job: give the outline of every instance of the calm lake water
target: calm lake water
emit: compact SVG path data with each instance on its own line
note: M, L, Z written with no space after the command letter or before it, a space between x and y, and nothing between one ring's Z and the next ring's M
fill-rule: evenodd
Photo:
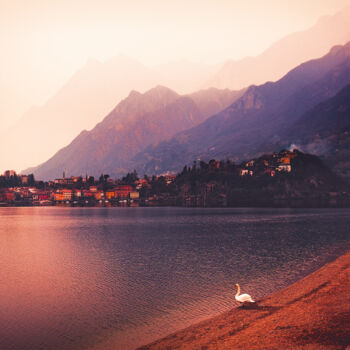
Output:
M0 208L0 349L29 350L48 349L132 349L190 324L230 309L236 305L234 298L234 284L239 282L243 290L258 298L283 287L314 270L350 248L350 209L201 209L179 208L48 208Z

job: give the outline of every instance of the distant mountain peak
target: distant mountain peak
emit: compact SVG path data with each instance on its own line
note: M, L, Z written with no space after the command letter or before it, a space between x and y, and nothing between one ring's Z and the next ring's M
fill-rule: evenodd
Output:
M131 90L128 96L116 106L115 110L118 110L119 106L129 105L137 103L152 103L156 104L161 103L161 105L170 103L174 101L181 96L177 94L177 93L170 89L164 86L158 85L150 89L143 93L135 90Z
M344 52L348 53L348 50L350 53L350 41L343 45L336 45L332 47L329 53L329 55L335 55L339 53L337 52Z
M142 92L141 94L139 91L135 90L131 90L127 98L137 97L142 96Z
M259 55L252 57L247 57L237 60L229 60L224 63L202 87L214 86L222 89L227 88L235 90L244 88L253 84L260 85L267 81L277 81L289 71L301 63L314 58L320 57L328 52L333 45L337 44L342 45L350 39L350 7L345 7L344 9L330 16L325 16L319 19L313 26L308 29L294 33L288 35L274 43ZM333 52L337 52L338 47L335 47Z
M153 88L145 92L144 96L158 96L160 97L168 95L179 96L176 92L167 87L160 85L158 85Z
M171 89L163 85L157 84L159 85L157 85L153 88L152 88L149 90L147 91L172 91Z

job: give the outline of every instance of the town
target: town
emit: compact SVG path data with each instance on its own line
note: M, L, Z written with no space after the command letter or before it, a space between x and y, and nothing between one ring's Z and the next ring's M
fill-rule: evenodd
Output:
M150 177L146 175L140 179L136 171L129 173L121 179L111 179L108 174L103 174L97 179L92 176L63 176L52 181L45 182L35 180L33 175L17 175L15 171L11 170L6 171L0 178L0 206L188 206L215 207L265 205L300 206L304 205L339 206L348 206L350 202L349 187L330 170L315 156L305 154L296 150L292 151L283 151L262 156L242 163L238 165L229 160L223 161L211 160L207 163L203 161L193 162L193 166L187 166L178 174L165 174Z
M33 175L18 175L14 170L7 170L0 178L0 206L50 206L54 205L83 206L138 206L140 202L144 204L144 200L140 200L140 192L145 189L149 189L152 182L164 180L167 186L175 179L176 175L166 175L154 177L151 180L146 177L142 179L138 178L135 172L128 175L121 180L116 180L110 179L108 175L101 175L99 179L96 179L92 176L76 176L66 177L64 172L62 177L49 182L36 181Z

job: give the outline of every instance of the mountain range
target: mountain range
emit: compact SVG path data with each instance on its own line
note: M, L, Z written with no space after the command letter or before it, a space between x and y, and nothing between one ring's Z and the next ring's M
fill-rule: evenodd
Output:
M216 87L221 89L226 88L236 90L278 79L298 64L313 57L319 57L335 44L343 44L350 39L350 7L334 15L322 18L310 29L286 36L274 44L259 56L238 61L230 61L222 65L213 65L193 63L184 60L152 67L148 67L131 58L121 55L103 63L91 60L77 72L70 79L62 88L43 105L34 107L24 114L20 121L10 129L2 132L0 143L0 162L4 166L17 169L39 164L51 157L58 150L72 141L84 129L90 130L123 98L133 89L142 93L159 84L183 94L192 92L202 88Z
M291 127L305 113L319 103L335 95L350 82L350 43L345 45L333 47L329 53L321 58L309 61L293 69L281 79L274 83L268 83L258 86L251 86L243 95L230 106L197 126L179 133L170 140L164 141L157 145L151 145L133 158L140 173L144 172L149 174L169 171L176 171L185 164L189 164L194 160L208 160L212 158L221 159L229 158L238 161L264 153L268 144L278 145L286 137L284 133L287 128ZM289 139L290 144L294 143L294 139Z
M349 41L350 37L350 6L333 15L322 17L309 29L294 33L282 38L256 57L249 57L239 60L229 60L207 81L204 87L208 87L213 86L219 88L227 88L235 90L254 84L258 85L270 81L275 81L279 79L290 70L305 61L322 56L328 52L331 47L338 44L342 45Z
M83 131L66 147L57 152L53 157L43 164L33 169L29 169L24 172L34 172L37 178L50 179L61 176L63 170L68 174L87 174L98 176L103 172L115 176L123 175L133 166L132 157L150 144L155 144L170 138L178 132L194 127L211 115L216 113L225 108L242 95L244 90L237 92L226 90L210 89L201 91L188 95L180 95L168 88L162 86L158 86L143 94L132 90L127 98L123 100L98 124L90 131Z
M64 169L69 174L90 174L99 175L103 172L118 177L135 168L139 173L156 174L172 171L177 171L194 160L224 159L229 158L235 161L257 156L269 150L277 150L282 146L289 146L300 140L295 136L305 123L299 121L321 103L333 97L350 82L350 43L343 46L335 46L323 57L305 62L292 70L281 79L273 83L269 82L258 86L253 86L239 92L211 89L185 96L181 96L167 88L159 86L143 94L134 91L124 100L100 123L90 132L84 131L69 145L57 153L48 161L36 168L30 170L39 178L47 179L59 176ZM313 134L312 127L309 134Z
M91 129L99 122L114 108L116 104L128 95L132 89L144 92L159 84L165 85L182 93L188 93L198 90L214 71L215 66L203 65L185 61L175 62L171 64L150 68L131 58L124 55L120 55L103 63L95 60L91 60L71 77L63 87L42 106L35 106L25 113L18 123L1 135L0 144L0 161L12 168L26 167L43 162L58 150L70 142L84 129ZM19 144L17 140L22 140Z

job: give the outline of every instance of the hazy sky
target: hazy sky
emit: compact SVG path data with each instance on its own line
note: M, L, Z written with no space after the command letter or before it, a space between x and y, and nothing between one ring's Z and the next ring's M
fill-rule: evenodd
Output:
M258 54L275 41L289 33L305 29L313 25L320 16L331 14L350 4L350 0L295 0L291 1L279 0L203 0L199 1L183 0L150 0L146 1L136 0L111 1L107 0L92 1L85 0L0 0L0 62L1 66L0 85L0 120L3 126L16 118L33 104L42 104L50 96L78 69L90 58L103 61L122 53L137 59L148 66L184 59L207 63L217 63L232 58L241 58L245 56Z

